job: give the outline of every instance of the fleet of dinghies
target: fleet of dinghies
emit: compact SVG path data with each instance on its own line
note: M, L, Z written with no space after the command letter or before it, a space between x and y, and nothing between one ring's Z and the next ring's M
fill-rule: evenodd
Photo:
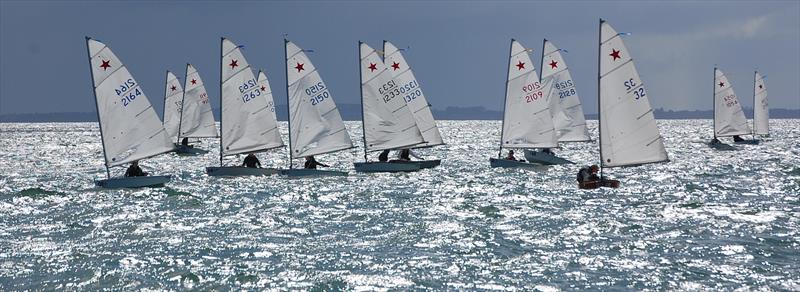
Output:
M218 131L204 83L197 69L187 62L183 83L170 71L166 71L163 122L159 118L139 84L110 48L100 41L87 37L87 47L107 176L95 184L107 188L162 186L171 179L169 175L148 175L137 168L139 160L170 152L182 155L203 155L209 151L188 145L189 139L219 138L219 166L205 167L209 176L220 177L279 174L287 177L348 176L347 170L317 170L315 157L348 150L354 147L329 88L304 50L289 40L284 40L287 113L289 134L287 168L268 166L248 167L227 157L253 154L286 148L279 131L273 91L265 71L255 73L245 58L242 48L229 39L221 38L219 77L220 126ZM553 153L560 143L591 142L579 95L561 49L547 39L543 40L539 76L529 54L533 51L512 38L509 48L503 115L498 156L489 160L491 168L532 168L574 163ZM441 159L413 160L407 158L411 150L445 145L420 84L400 48L385 40L380 51L359 40L357 49L361 97L364 161L354 163L355 172L412 172L440 165ZM622 37L610 24L601 19L599 27L597 78L599 169L599 179L579 183L579 188L619 187L619 181L604 178L603 169L670 161L653 113L648 94ZM750 128L728 77L714 66L714 97L713 138L708 146L720 150L737 150L733 146L720 142L717 138L733 136L737 144L758 144L757 136L769 136L767 91L763 76L754 72L753 124ZM123 177L113 177L110 168L132 164ZM388 159L389 151L400 152L400 159ZM295 168L294 161L305 158L304 167ZM513 150L523 151L525 159L516 159ZM738 135L753 135L753 140L742 140ZM378 152L377 161L369 154Z

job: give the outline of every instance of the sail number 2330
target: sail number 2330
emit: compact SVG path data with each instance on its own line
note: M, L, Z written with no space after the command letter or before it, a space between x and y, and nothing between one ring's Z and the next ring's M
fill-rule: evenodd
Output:
M124 108L135 100L135 98L142 94L142 92L137 86L134 90L134 86L136 86L136 82L131 78L129 78L116 88L115 92L119 98L120 97Z

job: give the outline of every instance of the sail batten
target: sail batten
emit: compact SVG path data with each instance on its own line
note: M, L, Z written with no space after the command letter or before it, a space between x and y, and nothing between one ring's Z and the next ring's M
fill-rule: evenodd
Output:
M636 166L644 164L669 161L649 100L650 97L639 75L629 51L617 32L606 21L601 21L600 28L600 39L608 40L599 44L599 69L598 76L599 80L600 134L600 148L601 166L606 167Z
M715 68L714 89L714 129L716 137L724 137L738 135L750 134L751 131L748 125L738 98L735 93L731 84L726 76L719 68Z

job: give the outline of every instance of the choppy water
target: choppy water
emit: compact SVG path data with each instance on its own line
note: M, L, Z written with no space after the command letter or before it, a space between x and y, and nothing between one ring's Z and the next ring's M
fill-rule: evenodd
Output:
M606 170L608 175L623 181L623 188L585 191L575 189L576 166L556 166L534 170L490 169L487 159L497 153L499 122L473 121L440 121L447 146L419 151L444 160L439 168L408 174L361 174L352 172L352 162L364 159L359 149L318 159L351 172L348 178L298 179L267 177L220 179L204 176L203 167L218 165L216 151L202 157L161 156L142 162L146 172L175 175L166 188L131 190L100 190L92 182L105 176L98 130L94 123L0 124L0 290L45 289L153 288L157 289L274 288L335 290L430 289L489 290L652 289L751 289L800 290L800 120L772 120L772 139L761 145L741 146L738 152L716 152L704 145L710 134L710 121L658 121L672 163ZM582 164L597 163L597 148L595 143L569 144L558 153ZM260 155L264 165L285 166L285 149ZM352 138L360 142L360 123L348 122ZM200 147L217 150L216 140L206 140Z

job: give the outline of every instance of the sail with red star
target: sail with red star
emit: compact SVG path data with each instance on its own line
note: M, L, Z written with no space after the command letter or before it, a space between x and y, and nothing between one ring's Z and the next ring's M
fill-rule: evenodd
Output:
M175 148L163 126L161 121L139 83L111 50L108 46L101 42L87 37L86 39L94 90L105 157L107 167L118 166L171 151ZM108 63L109 67L101 66Z
M266 74L263 70L259 70L257 75L257 79L258 87L267 100L268 110L272 114L273 119L277 120L277 118L274 99L269 81Z
M599 94L600 154L602 166L607 167L629 166L668 161L668 155L665 149L649 100L650 96L641 80L630 53L625 45L621 36L609 23L600 20L599 65Z
M750 134L751 131L749 127L741 105L730 82L725 75L720 69L715 67L714 70L715 75L714 84L714 129L715 137L724 137L738 135Z
M184 91L181 83L173 73L167 70L166 81L166 87L163 112L163 125L168 135L172 141L177 141L180 121L181 117L182 103L183 95Z
M757 135L769 135L769 113L767 95L767 90L764 77L757 71L755 71L754 76L754 112L753 133Z
M431 111L430 106L410 66L405 59L400 50L389 41L384 41L383 45L384 57L384 64L390 64L390 71L392 76L403 90L401 93L411 111L422 134L425 142L413 148L431 147L444 144L441 134Z
M541 80L552 79L554 88L551 91L550 104L550 110L553 120L555 130L559 142L583 142L591 140L586 124L581 102L575 83L571 76L570 72L561 52L551 41L544 39L542 61L545 65L541 69Z
M387 68L375 49L363 42L359 42L360 69L361 73L361 90L363 110L364 138L366 151L375 151L406 148L415 146L425 142L421 132L405 100L400 88L401 84L392 78L391 72Z
M221 140L223 156L264 151L284 146L279 131L277 122L273 115L268 110L270 106L260 89L255 76L240 47L228 39L223 38L221 42L221 120Z
M285 65L287 81L290 141L289 142L291 158L298 158L335 152L353 148L352 141L344 124L331 92L316 68L303 50L293 42L285 39Z
M185 91L183 99L183 108L181 116L180 131L180 138L186 137L189 138L211 138L218 137L218 133L210 102L208 93L204 85L204 83L197 69L192 64L187 64L186 70L185 83Z
M528 54L529 50L525 49L518 41L512 39L510 47L510 58L506 88L503 125L501 137L501 148L552 148L557 147L557 139L552 117L549 108L550 104L549 100L552 82L548 79L545 83L540 82L539 77ZM525 63L524 67L518 66Z

